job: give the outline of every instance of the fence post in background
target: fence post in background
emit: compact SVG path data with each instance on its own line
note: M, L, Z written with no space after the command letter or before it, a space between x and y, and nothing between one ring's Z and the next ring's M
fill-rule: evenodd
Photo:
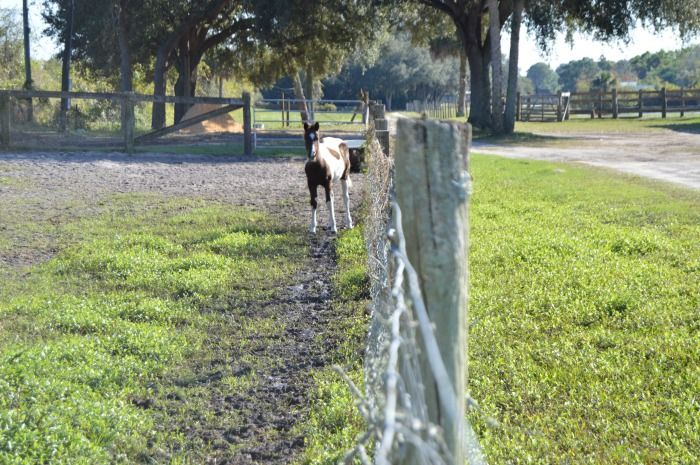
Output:
M563 121L563 117L562 98L562 92L563 91L559 90L557 96L558 96L557 105L557 122L559 122Z
M11 113L11 104L10 95L7 93L0 93L0 148L6 149L10 148Z
M643 117L643 90L640 89L638 92L638 108L639 110L638 117L641 118Z
M684 117L685 103L684 90L682 87L680 90L680 103L681 107L680 112L680 117Z
M422 337L418 338L418 354L429 420L443 429L446 445L451 456L445 463L465 464L464 435L465 401L467 373L467 292L468 272L467 263L468 241L468 150L471 133L468 125L427 120L402 119L398 120L396 153L400 153L395 162L395 181L396 199L402 211L402 222L408 258L415 268L434 336L447 373L441 373L430 360L431 350L437 349ZM455 404L446 405L445 391L453 391Z
M385 155L389 157L390 141L388 124L385 113L385 106L382 104L372 104L370 109L372 118L374 119L374 123L375 135Z
M516 107L515 120L519 122L521 119L522 98L521 92L517 92L516 97Z
M612 91L612 109L613 119L617 119L619 115L618 94L617 88L613 88Z
M662 109L662 118L666 118L667 114L667 92L666 87L663 87L661 91Z
M121 126L124 142L124 146L125 150L128 154L132 154L134 150L134 142L135 120L134 108L135 102L133 98L134 92L127 92L123 94L121 102Z
M244 155L249 156L253 155L252 131L251 110L251 96L249 92L244 92L242 96L243 102L244 135Z

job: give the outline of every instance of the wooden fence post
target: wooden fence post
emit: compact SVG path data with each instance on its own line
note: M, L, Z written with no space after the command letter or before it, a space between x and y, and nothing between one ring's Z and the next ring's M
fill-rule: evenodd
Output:
M666 118L667 116L667 91L665 87L663 87L661 91L662 105L662 118Z
M0 148L6 149L10 148L11 115L11 104L10 95L7 93L0 93Z
M121 126L124 142L124 146L125 150L128 154L132 154L134 150L134 142L135 120L134 107L135 103L134 98L134 92L125 92L121 102Z
M418 337L420 367L430 422L441 426L450 456L446 463L465 464L464 434L465 401L467 373L467 298L468 269L467 264L468 238L468 150L471 133L468 125L427 120L402 119L398 119L396 168L395 185L397 201L402 210L402 221L408 258L416 270L427 312L433 325L433 330L456 403L448 407L442 394L449 388L437 382L435 368L428 359L430 349L422 337Z
M375 136L380 144L385 155L389 157L390 151L390 137L388 123L385 114L385 106L382 104L372 104L370 108L374 123Z
M643 117L643 90L640 89L638 92L638 108L639 110L638 117L641 118Z
M516 105L516 109L515 120L519 122L521 119L522 98L521 92L517 92L516 97L516 101L517 101Z
M685 103L684 93L684 89L682 87L680 90L680 103L681 107L680 112L680 116L681 118L684 117Z
M616 119L619 117L619 108L618 93L617 88L613 88L612 91L612 110L613 118Z
M11 116L11 104L10 95L7 93L0 93L0 147L7 150L10 146Z
M251 114L251 96L249 92L244 92L242 96L243 102L244 133L244 155L249 156L253 155L252 127Z
M558 96L557 105L557 122L559 122L563 121L563 117L562 98L562 92L563 91L559 90L557 96Z

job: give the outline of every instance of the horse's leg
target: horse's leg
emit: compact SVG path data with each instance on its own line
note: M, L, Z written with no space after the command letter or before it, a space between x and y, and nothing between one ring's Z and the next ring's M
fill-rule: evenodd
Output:
M344 179L341 179L342 190L345 209L346 211L346 223L348 228L351 229L353 228L353 225L351 217L349 197L348 180Z
M310 233L315 234L317 226L317 185L314 185L310 182L308 186L309 188L311 198L310 202L312 209L311 220L309 228Z
M329 179L324 186L326 194L326 200L329 212L329 220L331 231L336 234L337 230L336 223L335 219L334 206L331 181Z

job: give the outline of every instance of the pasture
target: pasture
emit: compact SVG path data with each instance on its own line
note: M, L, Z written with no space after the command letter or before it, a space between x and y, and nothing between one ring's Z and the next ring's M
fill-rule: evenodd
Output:
M5 393L0 405L3 463L94 463L110 461L136 463L197 463L224 457L250 462L334 464L352 444L362 425L347 387L330 365L340 364L361 384L363 339L367 328L365 258L361 228L341 232L337 239L307 237L308 204L301 161L281 158L244 159L191 154L123 156L109 153L5 155L0 165L0 189L5 200L0 237L3 286L0 292L0 383ZM473 155L474 192L471 210L470 395L481 408L469 412L490 463L690 463L700 447L697 398L699 386L700 193L590 167ZM353 176L352 206L359 212L362 176ZM259 175L272 168L284 175L272 180Z

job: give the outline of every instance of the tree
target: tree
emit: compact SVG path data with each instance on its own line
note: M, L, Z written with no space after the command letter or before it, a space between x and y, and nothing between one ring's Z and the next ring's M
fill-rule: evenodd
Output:
M61 88L62 92L67 92L71 90L70 81L70 74L72 50L72 42L74 29L75 9L75 0L69 0L65 14L64 49L62 59L62 69ZM69 100L63 97L60 104L59 131L64 132L67 127L67 118L68 104Z
M23 0L23 26L25 74L24 88L30 91L33 87L33 82L31 72L30 34L28 0ZM27 121L32 122L33 120L33 107L32 100L31 97L28 101Z
M502 92L503 83L502 78L500 35L501 26L498 8L498 0L488 0L487 4L489 15L489 35L491 38L491 54L492 84L491 127L492 131L498 134L503 132Z
M2 65L0 68L0 84L6 87L20 87L23 81L22 68L22 27L16 20L14 10L6 9L0 9L0 58Z
M584 58L580 60L575 60L561 65L557 67L556 72L559 77L559 83L564 91L572 92L585 90L581 88L580 81L590 82L600 71L596 62L589 58Z
M535 93L540 94L550 94L555 92L558 88L558 83L559 77L546 63L540 62L531 66L528 70L526 75L532 82L535 88Z
M518 88L519 73L518 69L519 53L519 43L520 29L522 21L522 15L524 8L524 0L514 0L514 6L513 15L511 19L511 40L509 57L508 76L508 84L505 113L504 118L504 129L505 133L509 134L513 133L514 129L517 103L516 99Z

